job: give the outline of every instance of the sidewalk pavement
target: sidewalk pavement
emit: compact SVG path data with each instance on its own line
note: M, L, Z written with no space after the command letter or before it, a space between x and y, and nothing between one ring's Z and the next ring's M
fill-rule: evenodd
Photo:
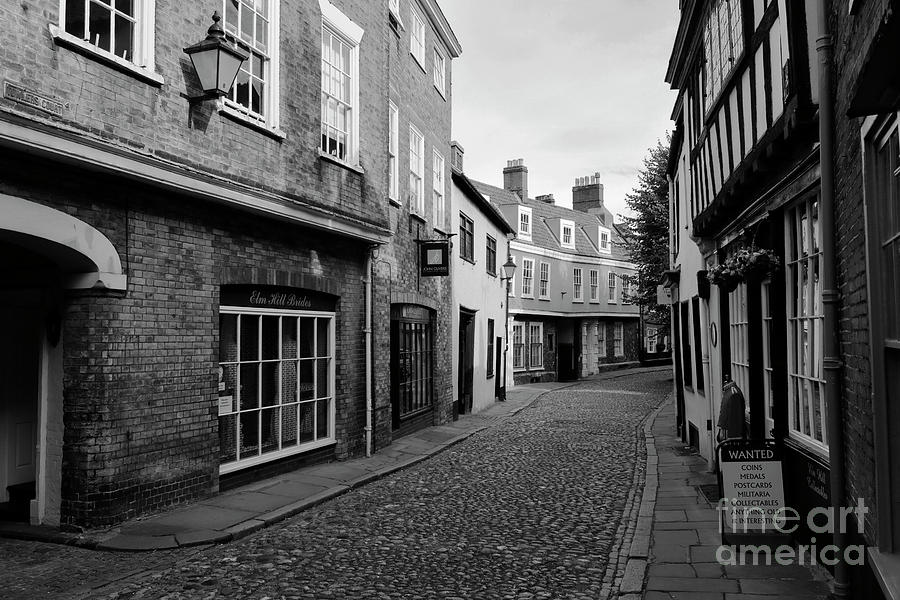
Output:
M646 483L633 542L620 589L619 600L809 600L826 598L829 591L823 575L802 566L759 565L723 566L716 561L716 551L721 543L717 512L697 487L716 483L716 475L708 472L709 464L697 455L684 455L683 444L674 433L675 415L674 403L670 400L661 407L655 417L646 421L647 461Z
M445 425L430 427L395 440L388 446L367 457L316 465L220 493L210 498L176 508L164 513L129 521L114 529L75 534L48 527L38 527L17 523L0 523L0 536L73 545L92 549L118 551L148 551L226 542L245 536L356 488L418 463L524 409L545 392L568 387L575 384L553 382L517 386L508 390L506 402L498 402L478 414L461 416L459 420ZM591 380L608 379L661 370L657 367L620 370L593 376Z

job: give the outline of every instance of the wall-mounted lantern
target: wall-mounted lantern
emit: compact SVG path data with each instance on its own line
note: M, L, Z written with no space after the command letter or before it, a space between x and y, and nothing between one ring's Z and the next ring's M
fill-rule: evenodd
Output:
M223 96L227 94L231 88L242 63L249 58L249 53L229 42L225 37L224 31L219 23L221 18L217 10L212 16L213 24L209 27L206 38L199 42L184 49L185 53L189 55L203 91L202 95L189 99L193 102L198 102Z

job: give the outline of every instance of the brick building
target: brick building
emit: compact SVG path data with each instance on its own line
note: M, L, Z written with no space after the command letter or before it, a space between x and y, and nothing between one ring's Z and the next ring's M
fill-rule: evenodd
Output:
M552 195L529 198L527 168L520 159L509 162L503 171L505 187L501 188L475 181L476 188L496 205L517 234L510 247L517 269L510 288L509 354L508 385L543 381L574 380L608 368L638 363L641 346L639 307L629 302L630 287L636 274L611 214L603 202L603 187L597 174L576 179L573 189L573 210L556 205Z
M230 91L221 100L194 103L199 85L184 48L204 37L213 7L166 0L138 0L121 9L82 0L29 0L0 7L0 22L9 33L0 63L0 160L4 174L0 186L0 316L6 333L0 346L0 416L5 464L0 467L0 505L4 516L45 524L107 525L304 463L345 458L385 445L415 423L391 417L404 379L391 380L392 312L432 328L435 365L450 365L449 314L440 313L450 282L417 282L416 238L432 237L392 185L406 192L409 144L397 138L393 106L399 106L403 126L415 119L428 153L428 174L414 165L432 199L449 175L449 165L431 162L431 150L450 153L450 62L461 50L437 4L311 0L296 3L223 1L219 7L226 36L249 54ZM450 393L438 392L418 407L429 423L448 419ZM420 68L409 53L411 37L427 46L428 60ZM438 366L432 377L435 390L445 390L449 369ZM367 420L371 415L373 443L367 448ZM439 62L431 53L443 55L440 77L432 74Z

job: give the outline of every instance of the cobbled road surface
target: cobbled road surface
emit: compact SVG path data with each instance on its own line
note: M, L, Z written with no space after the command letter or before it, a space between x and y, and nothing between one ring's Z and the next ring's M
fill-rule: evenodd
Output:
M645 455L641 421L659 405L672 387L668 374L660 372L587 382L546 394L523 411L416 466L370 484L236 542L223 545L146 554L109 553L38 543L0 540L0 597L24 600L35 598L172 599L441 599L598 598L636 473L643 473Z

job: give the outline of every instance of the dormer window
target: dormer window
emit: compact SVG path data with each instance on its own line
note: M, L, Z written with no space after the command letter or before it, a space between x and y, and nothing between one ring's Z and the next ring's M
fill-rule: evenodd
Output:
M528 207L520 206L518 212L518 234L520 238L530 241L532 236L532 209Z
M599 249L601 253L610 254L611 252L611 234L610 230L606 228L601 226L599 229Z
M562 247L566 248L575 249L574 230L574 221L560 220L560 242Z

